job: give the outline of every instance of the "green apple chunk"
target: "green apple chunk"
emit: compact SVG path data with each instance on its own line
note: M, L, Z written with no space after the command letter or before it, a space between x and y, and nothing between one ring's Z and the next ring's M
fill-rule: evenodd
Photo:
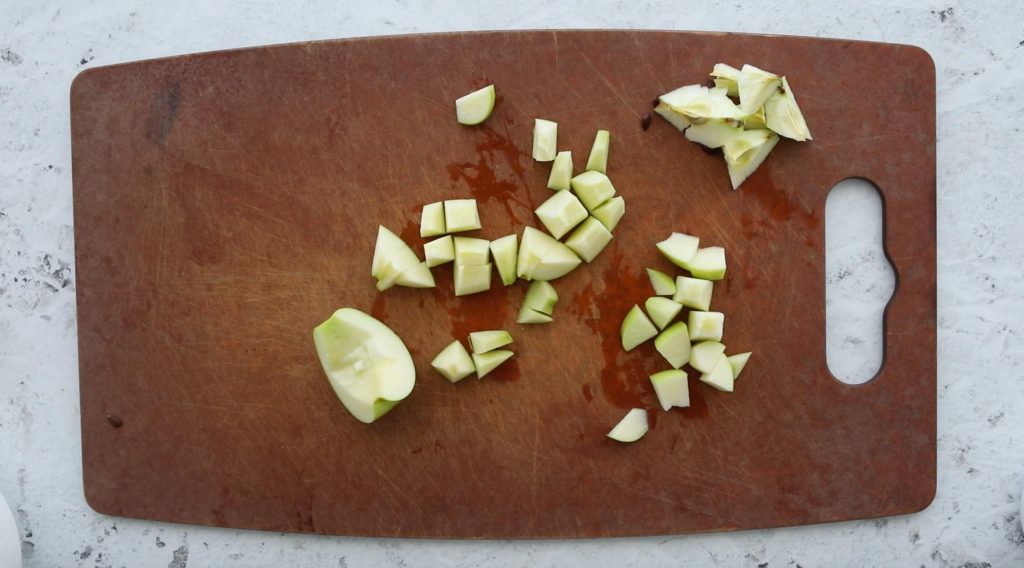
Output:
M379 226L375 248L371 266L371 276L379 279L385 267L390 266L396 272L400 272L420 262L415 252L398 236L383 226Z
M686 307L697 310L706 311L710 309L713 290L713 282L707 280L682 276L677 276L675 284L675 293L673 300Z
M596 257L613 239L612 233L599 221L593 217L589 217L581 223L566 240L565 244L582 259L588 263L593 261Z
M649 428L647 414L646 410L639 408L633 408L608 432L607 437L620 442L628 443L637 441L647 433Z
M513 339L510 333L504 330L489 330L485 331L470 332L469 339L474 354L482 354L512 343Z
M535 213L545 227L555 239L559 239L589 216L587 210L580 201L571 191L559 191L550 196L547 200L536 209Z
M488 263L483 265L456 265L454 272L454 288L456 296L462 296L482 292L489 289L491 280L492 264Z
M477 125L482 123L489 117L493 110L496 97L494 85L492 84L456 99L456 106L457 122L464 125Z
M389 263L386 263L384 267L379 271L376 284L377 290L382 292L394 286L398 277L402 273Z
M779 136L768 130L748 130L726 142L723 147L723 151L733 189L737 189L764 161L779 140Z
M720 355L718 359L710 371L702 374L699 379L703 382L719 390L727 392L733 392L734 388L734 378L731 366L726 356Z
M327 320L314 329L313 338L321 364L334 391L348 411L361 422L372 423L409 395L415 384L415 368L408 350L400 337L384 324L366 313L350 308L343 308L338 310Z
M394 283L399 286L417 288L430 288L435 287L435 281L428 265L424 262L420 262L398 273Z
M647 313L654 324L660 329L664 329L667 324L682 310L683 306L669 298L654 296L647 299L645 303L645 308Z
M513 356L513 351L496 349L485 353L479 354L476 353L472 354L472 359L476 369L478 379L482 378Z
M432 367L449 381L455 383L475 372L476 368L470 355L460 341L455 340L446 347L435 357L431 363Z
M477 207L477 203L475 199L457 199L444 201L444 210L447 232L451 233L468 231L480 229L482 227Z
M654 107L654 112L663 118L679 130L684 132L691 124L691 120L681 113L674 110L663 102L659 102L658 105Z
M446 230L443 202L436 202L425 205L422 210L420 229L420 236L425 238L445 234Z
M535 119L532 153L533 160L544 162L549 162L554 160L556 156L557 140L557 123L543 119Z
M782 76L781 83L781 88L776 90L767 100L764 105L764 111L767 127L782 136L798 141L804 141L813 139L786 78Z
M596 171L602 173L607 173L607 165L609 152L610 138L610 133L606 130L598 130L585 169L589 171Z
M536 280L531 282L523 301L523 306L542 314L552 315L559 298L556 290L548 281Z
M554 280L569 273L582 262L576 254L564 244L556 240L550 236L532 227L526 227L519 247L517 263L517 275L526 280Z
M517 318L517 323L524 324L534 324L549 323L553 321L551 316L537 311L526 306L523 306L520 311Z
M561 151L557 153L553 162L547 185L548 188L556 191L565 190L570 188L570 183L573 173L573 164L571 151Z
M678 369L690 361L691 353L692 349L687 325L682 322L677 322L661 332L655 340L655 348L669 363L673 368Z
M491 255L500 277L505 286L511 286L516 280L516 264L518 248L518 238L516 234L513 234L491 241L490 246Z
M663 410L667 411L674 406L684 408L690 406L687 374L683 371L675 369L658 372L652 375L650 379Z
M669 238L656 244L659 251L675 265L685 269L689 269L689 263L693 258L697 252L699 247L699 238L681 233L673 232Z
M615 195L615 190L609 178L603 173L596 171L586 171L572 178L571 183L572 190L578 195L581 202L588 210L593 210L611 198Z
M590 212L591 216L595 218L603 224L608 231L613 231L617 226L624 215L625 211L625 202L623 196L618 196L606 201Z
M698 341L709 340L720 341L723 335L724 321L724 315L722 312L700 311L689 311L688 322L691 341Z
M455 257L454 259L456 266L480 266L488 264L490 256L489 240L467 237L454 237L454 249Z
M738 82L741 72L740 70L723 63L714 64L713 71L709 74L714 78L715 86L719 88L724 88L729 96L738 97Z
M712 119L700 124L695 124L685 131L685 137L689 140L693 142L699 143L709 148L714 149L721 148L727 141L743 132L742 123L729 119Z
M641 344L654 337L658 334L658 330L650 320L638 306L634 305L624 318L620 331L621 339L624 350L629 351Z
M732 368L732 372L734 379L739 377L740 374L745 367L752 353L750 352L746 352L727 357Z
M691 367L700 372L705 373L711 372L718 360L724 353L726 347L722 343L715 341L703 341L692 345L690 354L689 363Z
M646 268L652 287L656 295L663 296L673 296L676 292L676 285L671 276L655 269Z
M426 263L428 267L435 267L446 263L451 262L455 259L455 253L453 237L450 234L445 236L435 239L424 244L424 250Z
M698 250L689 264L688 268L692 275L697 278L714 281L723 279L727 270L724 247L707 247Z

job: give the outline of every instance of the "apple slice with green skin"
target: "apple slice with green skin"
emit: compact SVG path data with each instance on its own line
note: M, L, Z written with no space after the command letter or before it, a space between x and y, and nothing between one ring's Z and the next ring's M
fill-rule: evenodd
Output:
M492 84L456 99L456 106L457 122L464 125L477 125L483 123L491 114L494 107L496 96L494 85Z
M698 250L699 246L699 238L678 232L673 232L669 238L656 244L657 249L676 266L686 269L688 269L690 260L694 257Z
M445 236L435 239L424 244L425 261L428 267L435 267L446 263L451 262L455 259L455 253L453 237L450 234Z
M526 306L523 306L520 311L517 318L517 323L524 324L536 324L549 323L553 321L553 318L549 315L537 311Z
M586 165L586 170L591 171L596 171L602 173L607 173L607 166L610 142L610 133L606 130L598 130Z
M599 221L593 217L587 217L572 233L564 243L583 260L588 263L592 262L596 257L613 239L612 233Z
M638 306L634 305L625 317L621 326L620 331L622 345L625 351L630 351L637 346L658 335L658 330L650 320Z
M686 408L690 405L687 375L684 371L673 369L659 372L651 375L650 379L663 410L667 411L674 407Z
M423 207L421 215L420 236L424 238L445 234L446 230L444 211L444 207L442 202L429 203Z
M606 201L591 211L591 216L595 218L603 224L608 231L612 231L615 229L625 213L625 202L623 196L617 196Z
M559 191L552 195L536 209L535 213L545 227L555 239L559 239L588 217L588 211L574 194L568 191Z
M512 351L496 349L482 354L472 354L472 359L476 369L478 379L481 379L514 355Z
M724 326L724 315L722 312L700 311L689 311L688 324L691 341L701 341L708 340L719 341L722 339Z
M528 280L540 280L551 281L567 274L577 267L582 261L576 254L563 243L536 229L528 226L524 230L523 237L518 251L517 268L518 277Z
M523 301L523 306L531 309L542 314L552 315L555 307L559 299L556 289L547 281L536 280L531 282Z
M723 63L714 64L713 71L709 74L714 78L715 86L719 88L724 88L729 96L735 97L739 97L738 86L738 82L741 72L740 70Z
M383 226L379 226L375 248L371 266L371 276L379 278L383 269L389 265L396 271L400 272L420 262L420 260L414 251L398 236Z
M543 119L535 119L532 153L533 159L540 162L549 162L555 159L557 152L557 123Z
M655 324L659 330L664 328L682 310L683 306L669 298L654 296L647 299L645 303L645 309L651 320Z
M500 278L505 286L509 286L515 283L516 279L516 267L518 247L518 238L516 234L513 234L491 241L490 246L491 255L499 274Z
M656 295L663 296L672 296L676 294L676 284L672 277L660 271L650 268L646 268L652 287Z
M444 201L444 212L447 232L451 233L468 231L480 229L482 227L477 207L477 203L475 199L457 199Z
M689 118L673 109L663 102L659 102L658 105L654 107L654 112L666 120L680 131L684 131L692 124Z
M603 173L596 171L586 171L572 178L571 183L572 190L578 195L580 200L587 210L593 210L608 200L615 196L615 190L609 178Z
M754 113L780 86L779 76L746 63L742 68L737 83L740 102L739 107L747 114Z
M723 279L725 276L727 268L724 248L720 247L708 247L698 250L689 264L688 269L694 277L707 280L715 281Z
M732 371L734 379L738 378L740 374L745 367L752 353L750 352L743 353L728 356L729 363L732 368Z
M782 136L798 141L812 140L811 134L786 78L782 76L781 87L769 96L764 105L764 111L767 127Z
M489 289L491 281L492 264L489 263L484 265L456 265L454 272L454 288L456 296L462 296L482 292Z
M447 346L435 357L431 363L432 367L453 384L475 372L476 368L470 355L460 341L456 340Z
M394 283L399 286L415 288L432 288L436 286L435 281L428 265L424 262L420 262L398 273Z
M701 381L719 390L727 392L733 392L734 388L734 378L731 366L726 356L720 355L711 371L704 373L699 377Z
M715 341L702 341L692 345L690 353L689 365L701 373L710 373L713 369L718 360L724 353L726 347L722 343Z
M709 148L714 149L721 148L727 141L743 132L743 128L740 122L729 119L712 119L700 124L695 124L685 131L685 137L689 140L693 142L699 143Z
M469 339L474 354L482 354L512 343L513 339L510 333L504 330L489 330L485 331L470 332Z
M677 276L675 284L675 292L673 300L686 307L707 312L710 308L713 291L713 282L707 280L682 276Z
M558 191L570 189L570 183L573 173L573 164L571 151L561 151L557 153L553 162L547 185L547 188Z
M779 140L779 136L768 130L748 130L730 140L723 146L723 150L732 186L734 190L739 188L742 183L762 164Z
M357 419L365 423L372 423L409 395L415 384L415 368L408 350L400 337L380 321L358 310L343 307L314 329L313 338L321 364L333 389L347 410Z
M676 322L660 333L655 340L655 348L666 360L673 368L678 369L690 361L691 353L692 349L687 325L683 322Z
M607 437L620 442L629 443L637 441L645 435L649 429L647 414L646 410L639 408L633 408L608 432Z
M480 266L488 264L490 256L489 240L469 237L454 237L454 252L455 256L454 261L457 266Z

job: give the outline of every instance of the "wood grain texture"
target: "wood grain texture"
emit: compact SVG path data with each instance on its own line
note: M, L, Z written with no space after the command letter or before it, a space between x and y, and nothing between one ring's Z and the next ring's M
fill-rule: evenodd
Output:
M668 32L561 31L427 35L318 42L193 55L89 70L77 77L71 92L84 481L87 501L101 513L196 524L347 535L485 538L623 536L755 528L909 513L932 502L936 477L935 76L930 56L914 47L819 39ZM612 244L594 261L555 283L561 298L553 325L528 327L513 323L525 285L455 299L449 267L435 269L438 290L393 289L379 295L368 273L377 224L384 224L418 246L419 207L444 198L477 197L489 239L538 224L531 211L551 193L545 187L549 167L529 158L532 122L538 116L560 122L559 143L583 165L596 128L613 132L609 173L628 207ZM691 378L691 409L651 412L653 430L637 444L621 445L604 436L630 406L657 407L647 376L665 366L650 344L623 354L617 329L628 308L651 294L643 268L670 269L652 245L675 229L728 249L729 276L715 287L713 306L727 314L725 342L732 352L756 352L733 394L712 391ZM828 189L851 175L870 179L884 195L886 248L899 281L886 318L885 361L877 379L857 387L833 380L825 363L824 210ZM750 63L788 75L816 139L807 145L783 141L740 191L731 191L722 157L707 155L659 118L641 130L652 97L682 84L703 81L713 62ZM375 425L359 424L339 405L319 367L310 334L313 327L342 305L370 311L398 331L414 355L419 375L413 395ZM429 369L429 360L452 339L476 329L512 330L517 357L487 378L451 385ZM496 113L480 128L455 124L454 98L492 81L499 89Z

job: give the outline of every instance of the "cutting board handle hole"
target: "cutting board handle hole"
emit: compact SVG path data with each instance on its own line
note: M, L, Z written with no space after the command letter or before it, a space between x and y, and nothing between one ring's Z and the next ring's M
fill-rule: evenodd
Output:
M838 381L852 385L864 384L876 376L882 368L885 356L884 333L886 308L896 288L895 271L884 249L884 203L877 187L865 179L850 178L841 181L831 189L826 200L825 231L826 265L826 360L830 372Z

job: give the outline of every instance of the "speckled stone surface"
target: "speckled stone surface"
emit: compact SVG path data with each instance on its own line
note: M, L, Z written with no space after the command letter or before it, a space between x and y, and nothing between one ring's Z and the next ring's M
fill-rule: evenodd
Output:
M805 566L834 565L1015 566L1024 564L1024 539L1018 514L1024 467L1020 335L1024 297L1019 278L1024 239L1024 199L1017 190L1024 169L1014 155L1024 141L1015 117L1024 109L1017 87L1023 83L1024 5L1008 2L949 3L905 2L898 7L844 3L762 2L755 5L714 1L684 8L673 3L545 2L455 8L454 4L378 3L367 9L350 4L294 2L230 7L163 3L64 5L17 1L5 6L0 21L0 457L0 489L17 513L26 566L325 566L642 565ZM75 322L68 91L73 75L87 66L217 49L313 39L430 31L549 28L689 29L795 34L912 43L926 48L936 61L938 81L939 409L937 498L928 510L908 517L798 528L709 535L593 541L462 542L315 537L189 527L102 517L92 512L82 499ZM861 264L854 255L849 263L830 264L829 278L884 298L866 279L878 270L844 270ZM871 341L843 334L851 346ZM879 81L899 70L879 69Z

